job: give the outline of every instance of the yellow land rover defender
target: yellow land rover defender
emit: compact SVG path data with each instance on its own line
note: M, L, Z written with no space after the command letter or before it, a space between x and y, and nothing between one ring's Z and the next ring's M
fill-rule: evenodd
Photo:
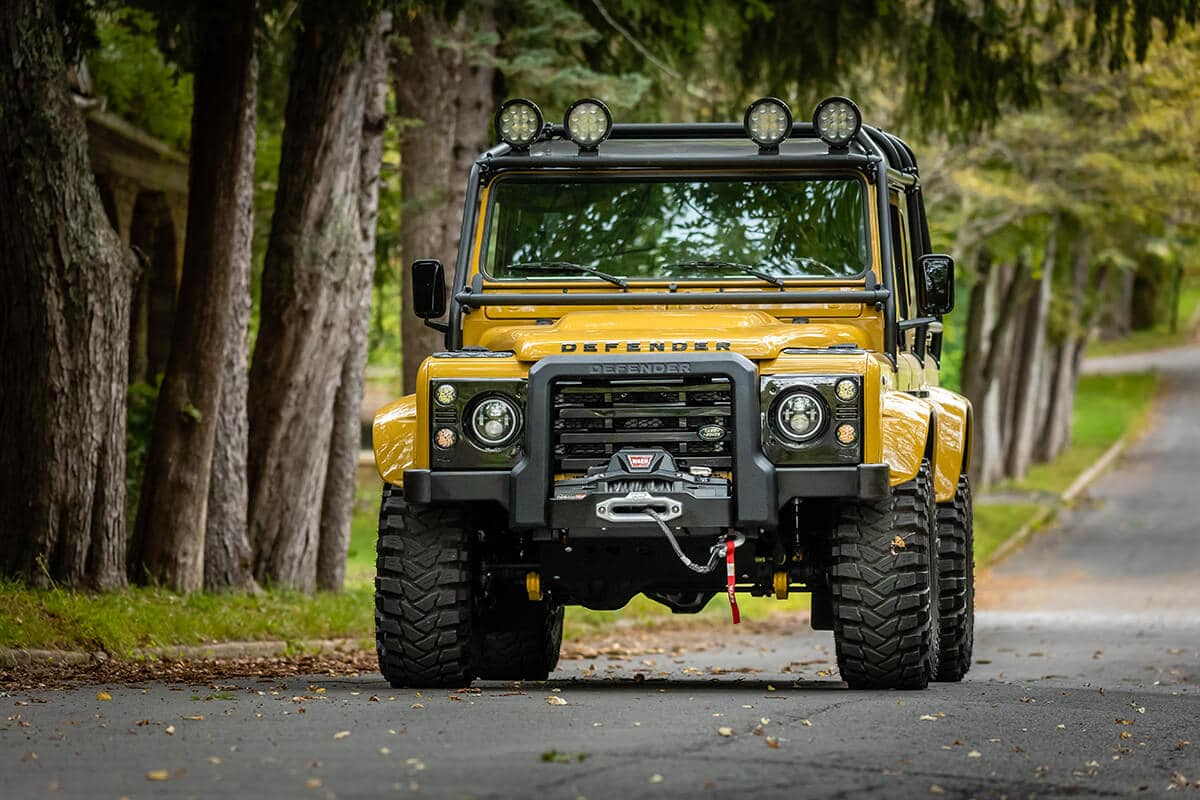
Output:
M938 386L943 316L953 309L953 261L932 251L915 156L900 138L864 124L854 102L834 96L817 105L811 122L795 122L785 102L765 97L750 105L741 124L615 124L603 102L585 98L569 106L562 125L547 124L536 104L522 99L505 102L495 118L499 145L477 158L468 178L461 242L449 298L441 263L417 260L411 272L412 310L445 335L446 347L422 363L414 393L382 409L374 421L374 451L383 482L376 584L377 647L381 672L395 686L462 686L479 679L544 679L557 665L565 605L618 610L639 592L679 613L696 613L718 594L727 594L736 621L736 593L785 598L792 592L810 592L812 627L834 631L840 676L853 688L922 688L931 680L959 681L970 667L973 630L972 509L968 473L972 409L964 398Z

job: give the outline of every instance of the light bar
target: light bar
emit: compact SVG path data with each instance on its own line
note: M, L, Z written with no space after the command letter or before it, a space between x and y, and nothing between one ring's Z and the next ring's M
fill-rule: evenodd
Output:
M500 139L517 150L525 150L534 142L542 131L544 120L539 107L531 101L521 98L509 100L502 104L495 117L495 129Z
M780 144L787 139L791 132L793 120L790 109L783 101L773 97L764 97L752 102L747 109L744 119L744 126L747 136L766 152L777 152Z
M590 97L576 101L569 106L564 118L564 127L567 137L576 144L584 152L595 152L600 144L611 134L613 125L612 115L607 107L602 101Z
M854 102L845 97L835 96L821 101L815 108L813 116L813 124L818 136L830 146L831 150L845 150L861 129L862 121L861 113Z

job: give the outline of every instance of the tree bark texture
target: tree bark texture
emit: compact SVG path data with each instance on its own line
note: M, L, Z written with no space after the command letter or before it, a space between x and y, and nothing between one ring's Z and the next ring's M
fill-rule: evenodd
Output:
M401 144L401 176L403 196L401 240L403 259L438 258L445 267L448 280L453 286L467 176L471 162L485 146L495 105L494 53L472 44L480 32L495 30L494 5L484 1L448 24L429 11L416 12L402 31L407 38L407 47L396 49L393 66L393 82L398 114L404 126ZM402 300L403 386L406 392L414 391L417 370L427 355L443 347L443 335L427 327L412 313L411 298L406 283Z
M333 409L334 418L321 513L316 585L320 591L340 591L343 587L355 496L358 456L361 445L360 417L368 343L374 273L379 191L384 133L388 122L386 104L388 84L387 37L391 34L392 14L386 12L380 15L376 29L363 45L363 116L359 158L358 217L362 252L358 286L353 286L350 310L348 343Z
M186 241L181 285L168 365L157 404L136 529L129 555L130 572L139 580L166 585L178 591L194 591L203 587L205 536L212 461L221 410L222 384L233 313L229 300L237 279L240 240L244 237L244 198L252 189L247 183L254 169L244 163L254 152L246 140L254 138L255 27L257 10L256 0L217 0L204 6L198 23Z
M107 221L87 157L85 125L67 93L61 23L49 0L10 0L0 5L0 252L0 440L0 573L41 585L59 583L74 587L111 588L125 584L124 543L125 400L130 299L137 266Z
M251 311L250 282L253 230L253 185L256 137L250 134L243 139L243 151L237 167L243 173L236 176L238 213L235 234L228 244L231 251L228 266L231 271L228 302L230 315L224 351L224 364L215 441L211 464L204 544L204 589L215 590L257 588L253 575L253 555L248 536L248 491L247 468L248 432L248 333ZM256 80L247 85L248 97L243 109L243 127L252 133L256 130ZM251 67L252 74L257 74L256 58Z
M368 257L362 236L360 204L367 76L376 74L368 59L374 51L374 36L382 36L378 16L368 19L347 18L318 0L310 0L301 9L302 32L296 48L290 81L277 198L263 273L261 319L250 376L250 531L255 554L255 576L261 581L312 591L316 586L322 517L340 386L355 382L355 375L345 375L347 357L363 314L363 293L369 291L373 252ZM344 415L354 395L361 399L361 374L355 387L348 385L340 409ZM338 486L336 502L344 502L345 490ZM346 463L345 453L337 454L340 470Z

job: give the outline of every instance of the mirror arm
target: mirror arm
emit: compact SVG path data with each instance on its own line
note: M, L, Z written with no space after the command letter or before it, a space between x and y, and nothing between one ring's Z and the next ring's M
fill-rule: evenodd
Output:
M428 327L443 334L449 331L450 327L448 322L441 322L426 318L423 320L423 324Z

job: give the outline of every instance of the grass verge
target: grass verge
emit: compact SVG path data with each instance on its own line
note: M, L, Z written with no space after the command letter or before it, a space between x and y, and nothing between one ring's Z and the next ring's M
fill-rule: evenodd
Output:
M257 595L231 594L197 594L182 596L160 589L134 588L109 594L93 595L54 589L30 589L9 581L0 581L0 646L35 649L103 650L125 656L139 649L172 645L201 645L219 641L279 640L290 641L329 638L370 638L373 634L372 584L379 488L375 478L363 479L354 514L347 570L347 590L340 595L320 594L312 597L276 589ZM1077 391L1071 449L1054 462L1034 468L1025 480L1001 488L1059 493L1127 431L1142 425L1158 382L1155 374L1084 376ZM667 608L640 596L619 612L603 612L569 608L565 637L572 639L599 634L619 626L653 627L668 622L721 623L728 619L729 609L724 594L719 594L695 617L674 616ZM977 561L984 565L994 551L1034 516L1041 507L1035 503L979 504L975 507ZM743 618L752 620L808 608L808 595L799 594L784 602L769 598L738 597Z
M307 639L370 637L372 629L373 603L371 589L360 584L340 594L323 593L313 596L276 589L256 595L196 593L182 596L163 589L131 588L118 592L90 594L57 589L31 589L9 581L0 581L0 646L13 648L103 651L127 657L136 650L171 645L200 645L223 641L269 640L296 641Z

